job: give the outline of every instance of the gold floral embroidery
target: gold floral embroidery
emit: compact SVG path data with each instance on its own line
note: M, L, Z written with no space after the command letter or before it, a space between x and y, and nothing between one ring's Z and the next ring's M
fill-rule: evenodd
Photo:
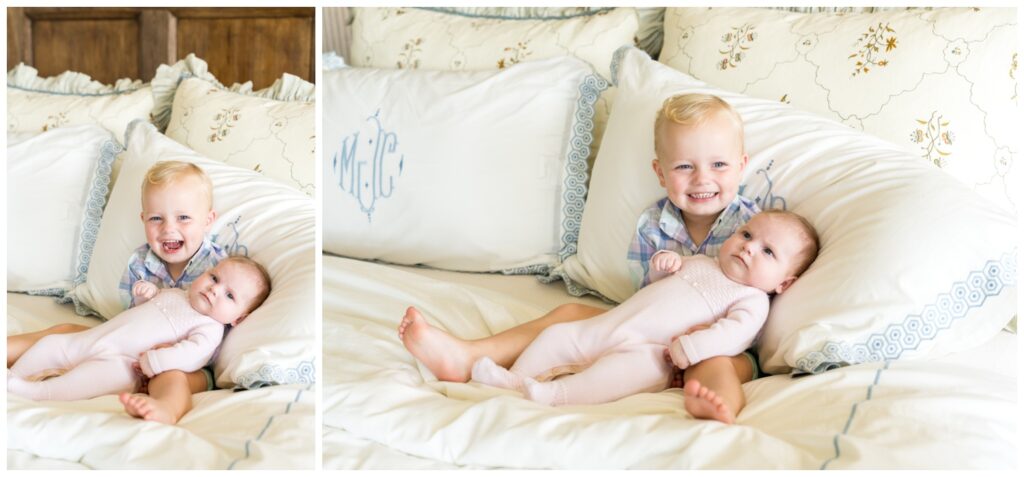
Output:
M951 145L955 138L953 132L948 129L949 121L943 119L942 115L937 112L933 112L928 120L916 119L920 126L911 133L911 141L920 145L922 152L922 157L940 168L944 167L947 162L946 157L952 154L940 148Z
M240 118L240 108L231 108L229 109L222 109L214 118L215 123L210 129L214 131L208 138L208 142L216 142L226 137L230 130Z
M67 124L68 120L65 112L60 112L56 114L48 116L42 127L42 131L47 131L61 126Z
M513 47L508 47L504 48L505 52L511 54L506 58L502 58L497 61L497 67L500 69L516 64L520 62L532 53L528 49L529 39L525 42L519 42Z
M791 104L791 102L788 98L788 94L789 93L785 94L780 98L780 102L786 104Z
M414 69L418 68L419 64L419 59L414 57L422 51L420 46L423 42L423 38L416 38L406 42L397 62L397 66L400 70L405 68Z
M868 32L862 34L858 40L854 42L854 45L862 44L859 50L848 57L848 59L858 58L854 71L851 76L870 72L869 66L874 67L874 66L883 67L888 64L888 60L883 58L878 58L881 52L881 46L884 45L885 53L897 48L898 41L894 34L895 30L890 27L888 23L883 24L879 23L877 27L869 27ZM889 35L887 39L885 35Z
M726 56L717 64L720 70L725 70L731 67L736 67L739 62L746 56L745 50L749 49L751 44L758 36L754 30L754 26L749 24L745 24L740 27L733 27L732 31L722 36L721 41L726 44L724 48L718 51Z

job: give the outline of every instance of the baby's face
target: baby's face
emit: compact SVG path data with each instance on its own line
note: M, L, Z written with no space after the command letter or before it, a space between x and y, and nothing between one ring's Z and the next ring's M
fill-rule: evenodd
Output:
M195 280L189 288L188 296L190 304L194 310L224 324L235 325L248 314L249 308L263 291L259 271L250 265L231 261L222 261Z
M670 200L683 211L684 218L715 218L731 203L737 194L742 173L747 163L747 156L743 153L742 142L735 124L725 114L719 113L698 126L686 126L668 122L659 131L660 151L656 151L658 158L654 160L653 167Z
M158 257L170 265L184 265L199 249L216 216L203 194L200 179L192 177L186 177L174 183L149 187L143 197L141 218L144 224L147 243Z
M770 293L781 293L797 278L793 273L796 267L800 252L805 244L799 227L786 218L774 215L758 214L726 240L719 252L718 261L723 272L733 281L757 288Z

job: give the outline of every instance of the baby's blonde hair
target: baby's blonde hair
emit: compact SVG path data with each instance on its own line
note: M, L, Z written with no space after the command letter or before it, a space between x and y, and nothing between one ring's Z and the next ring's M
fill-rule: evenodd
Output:
M665 100L656 115L654 130L655 153L661 150L660 139L662 128L669 122L689 127L697 126L714 117L718 114L723 114L733 122L737 132L741 153L744 149L743 144L743 125L742 118L728 103L717 96L699 93L693 93L672 96Z
M210 209L212 209L213 201L213 185L211 180L201 167L191 163L182 161L160 161L150 167L145 176L142 185L143 199L149 188L153 186L162 186L176 183L185 178L192 177L199 179L202 193Z
M267 270L258 262L244 255L231 255L221 260L221 262L233 262L242 265L249 266L257 270L257 274L261 282L260 287L261 292L254 298L253 302L246 313L250 313L261 305L269 295L271 290L271 279Z

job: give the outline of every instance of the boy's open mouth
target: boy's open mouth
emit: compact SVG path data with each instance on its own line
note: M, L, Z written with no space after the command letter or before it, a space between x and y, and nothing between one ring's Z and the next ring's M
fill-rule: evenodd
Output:
M178 251L184 246L184 241L165 241L161 243L163 248L165 252L173 253Z
M717 192L706 192L704 193L694 193L688 194L691 199L698 200L705 200L710 199L717 196Z

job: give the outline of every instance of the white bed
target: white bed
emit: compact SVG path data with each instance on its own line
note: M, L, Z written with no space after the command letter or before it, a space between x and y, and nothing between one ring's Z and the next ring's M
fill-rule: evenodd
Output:
M126 414L115 396L105 396L83 401L59 402L34 402L7 394L7 419L8 469L48 468L101 469L127 468L270 469L312 469L315 463L314 446L315 385L297 384L269 387L239 392L219 390L193 395L193 408L176 427L134 419ZM98 325L99 319L77 316L70 305L57 305L52 298L13 293L7 293L7 335L39 330L59 323L74 323L90 326ZM101 427L104 432L87 432Z
M856 365L806 377L772 376L745 384L748 403L733 426L692 419L684 410L681 389L637 395L605 405L551 408L525 400L516 393L480 385L439 382L405 350L395 331L406 306L418 305L432 323L462 337L482 337L534 318L558 304L573 301L600 304L597 300L573 298L564 292L562 284L541 285L534 277L458 273L373 263L324 255L324 468L761 468L847 469L868 468L1011 468L1016 466L1017 336L1004 331L981 348L942 357Z

